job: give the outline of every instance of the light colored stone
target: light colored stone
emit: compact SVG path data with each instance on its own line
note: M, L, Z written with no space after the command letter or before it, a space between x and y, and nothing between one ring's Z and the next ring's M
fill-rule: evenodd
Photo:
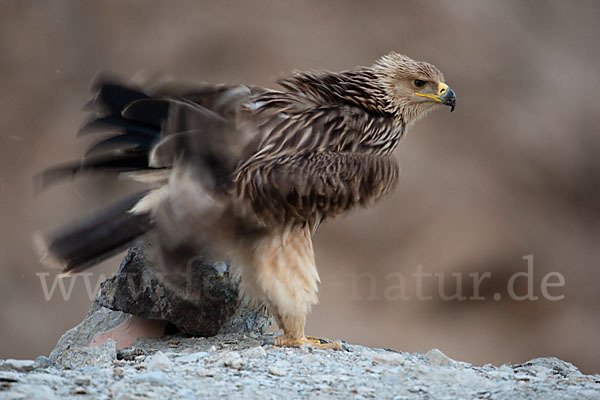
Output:
M0 364L0 368L6 370L11 370L24 372L33 370L35 363L33 360L24 360L8 359Z
M31 399L40 400L54 400L58 398L52 389L46 386L41 385L29 384L19 385L13 388L9 392L4 391L0 391L0 397L4 400L27 400Z
M144 364L148 370L167 370L172 369L173 363L165 354L160 351L150 356L145 359Z
M168 377L165 372L158 370L154 370L152 371L144 372L137 374L130 379L135 382L139 383L146 382L153 384L162 385L167 381Z
M276 376L285 376L287 375L287 371L276 365L271 365L273 366L269 366L268 369L269 373Z
M372 361L376 363L388 365L393 365L397 366L399 365L403 365L405 361L405 358L403 354L394 352L386 351L370 351L362 354Z
M176 360L181 363L196 363L208 357L209 357L209 353L205 352L197 352L195 353L188 354L182 355L180 355Z
M310 354L305 356L301 359L302 364L303 363L314 363L319 362L319 358L313 354Z
M102 307L95 301L82 322L65 333L59 340L49 357L54 362L63 358L64 354L73 348L79 348L89 346L93 339L98 335L121 326L131 319L132 316L119 311L113 311L106 308Z
M240 353L236 351L232 351L224 354L220 359L222 365L239 370L243 369L247 364L247 360L241 357Z
M439 366L449 366L455 364L455 361L448 357L438 349L431 349L425 355L430 365Z
M257 358L266 356L266 352L264 348L261 346L257 346L251 348L244 351L243 354L244 357L253 358Z
M204 368L198 368L196 372L198 373L196 374L202 377L211 377L215 376L216 372L212 369Z
M88 393L86 389L87 388L81 387L83 386L79 386L74 389L73 393L79 395L87 394Z
M67 380L64 378L51 373L32 373L28 375L28 382L39 384L43 384L43 385L52 387L57 388L66 384L67 384Z

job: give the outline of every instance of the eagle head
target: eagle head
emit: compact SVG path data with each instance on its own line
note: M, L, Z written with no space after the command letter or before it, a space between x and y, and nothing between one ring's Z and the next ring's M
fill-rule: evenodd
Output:
M445 82L443 74L432 64L421 61L416 61L404 55L393 52L380 58L372 67L378 77L379 83L385 94L387 105L387 110L410 125L422 118L439 105L445 105L450 106L452 112L456 104L456 96L454 92Z

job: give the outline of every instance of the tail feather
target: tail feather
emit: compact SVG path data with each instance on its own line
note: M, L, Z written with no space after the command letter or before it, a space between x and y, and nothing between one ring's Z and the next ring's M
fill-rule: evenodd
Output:
M121 111L121 115L128 120L161 127L166 121L169 116L169 112L172 100L168 99L146 98L142 98L134 101L130 103Z
M117 173L155 169L148 166L148 156L146 150L140 150L132 149L120 154L100 155L87 158L80 162L75 162L62 164L44 171L35 177L36 187L40 189L44 189L50 185L66 178L72 177L80 173L89 171L98 172L110 172Z
M109 115L93 119L84 124L80 129L77 135L83 135L91 133L96 133L99 131L105 131L108 129L124 129L130 132L149 137L154 138L160 135L160 127L142 122L131 121L122 117L119 115Z
M123 200L77 222L46 235L38 234L35 241L41 256L41 262L51 267L59 267L65 272L78 272L94 265L126 248L131 242L152 228L151 216L150 212L135 213L130 211L150 192L144 192Z
M103 109L108 113L120 114L123 109L136 100L147 98L151 97L142 91L142 90L120 84L109 78L101 76L100 75L92 86L92 91L98 91L93 101L94 106L98 106Z
M126 132L126 133L110 136L92 145L85 153L84 158L88 158L89 156L104 152L108 150L121 151L134 149L138 151L143 150L146 156L151 149L155 139L138 135L134 133Z

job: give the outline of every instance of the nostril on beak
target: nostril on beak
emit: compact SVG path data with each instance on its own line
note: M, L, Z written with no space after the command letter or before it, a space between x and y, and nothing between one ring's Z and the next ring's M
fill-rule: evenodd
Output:
M443 95L446 91L448 89L444 88L441 88L443 89L440 89L439 95Z

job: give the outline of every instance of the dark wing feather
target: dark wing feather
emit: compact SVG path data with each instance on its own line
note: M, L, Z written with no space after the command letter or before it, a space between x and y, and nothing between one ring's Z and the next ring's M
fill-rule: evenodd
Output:
M145 150L146 154L151 148L155 141L154 138L127 131L124 133L108 137L92 145L85 153L84 158L112 149L118 149L116 151L133 148L137 150Z
M159 126L128 120L124 118L120 115L110 115L97 118L85 123L79 130L78 135L85 135L85 134L118 130L123 130L153 138L160 136L161 127Z
M114 154L102 155L95 155L86 158L79 162L68 163L49 168L36 176L37 186L42 189L65 178L71 177L83 172L91 172L118 173L151 169L148 165L148 160L147 151L142 149L140 150L132 149L122 152L118 152Z
M176 159L192 161L198 164L198 168L208 168L211 175L221 182L230 175L238 158L235 153L235 133L233 123L223 118L218 114L200 105L186 101L170 100L169 118L164 128L164 139L155 145L151 153L150 164L154 167L170 167Z
M122 117L130 121L146 124L158 127L162 127L169 117L169 110L172 100L167 98L144 98L130 102L121 112Z
M123 109L136 100L147 98L150 97L142 90L128 85L124 85L104 76L97 78L92 86L92 91L98 92L92 102L95 108L101 110L107 114L120 114Z
M128 211L149 192L143 192L110 205L67 226L60 229L36 236L36 243L43 257L43 261L49 265L63 268L63 272L77 272L98 263L125 248L135 239L149 230L152 226L150 213L136 214Z

